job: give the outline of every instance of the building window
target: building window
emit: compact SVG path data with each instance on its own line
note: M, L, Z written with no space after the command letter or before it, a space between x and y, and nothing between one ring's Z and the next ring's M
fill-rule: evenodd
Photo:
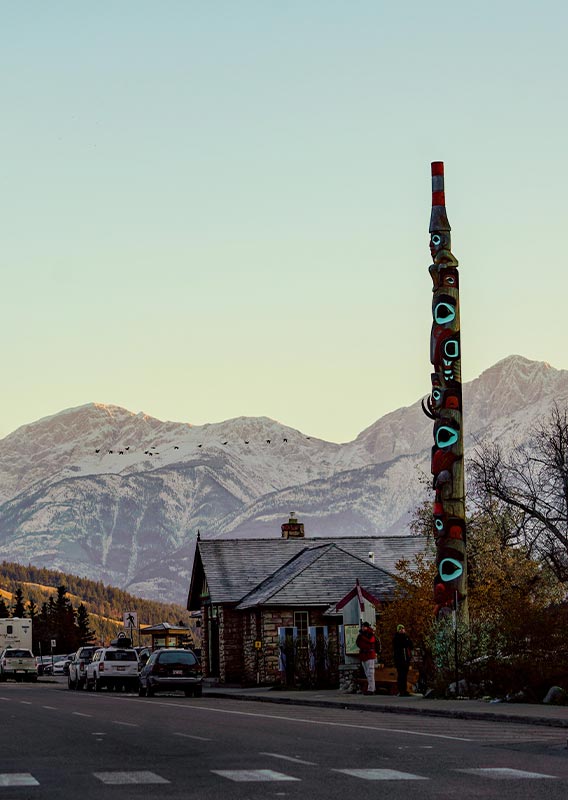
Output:
M297 628L297 636L300 646L307 646L308 634L309 620L307 611L301 611L299 612L294 612L294 627Z

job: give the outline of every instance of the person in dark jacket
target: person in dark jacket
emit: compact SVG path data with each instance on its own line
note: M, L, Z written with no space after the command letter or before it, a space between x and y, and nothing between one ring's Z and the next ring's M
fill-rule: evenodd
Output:
M412 653L413 646L412 642L406 633L404 625L399 624L393 639L393 647L394 661L397 672L398 696L409 696L407 689L407 679Z
M367 683L367 687L365 694L375 694L375 675L376 647L376 638L372 627L369 622L364 621L356 640L356 644L359 649L359 655Z

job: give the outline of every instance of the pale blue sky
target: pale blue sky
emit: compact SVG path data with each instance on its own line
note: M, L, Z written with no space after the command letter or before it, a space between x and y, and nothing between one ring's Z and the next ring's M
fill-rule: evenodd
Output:
M564 239L568 208L566 5L558 2L395 3L332 0L209 2L42 2L25 2L0 2L0 261L4 301L1 319L3 370L0 436L38 418L90 401L112 403L162 418L202 424L242 415L266 415L328 440L348 441L380 416L429 392L430 283L428 238L431 160L445 160L448 215L453 229L453 252L460 261L464 379L468 380L512 352L568 369L566 322L568 283Z

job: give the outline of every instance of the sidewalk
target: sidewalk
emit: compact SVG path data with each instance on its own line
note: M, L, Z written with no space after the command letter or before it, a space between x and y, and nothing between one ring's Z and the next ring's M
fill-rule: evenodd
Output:
M366 696L359 694L345 694L337 690L287 691L261 687L250 688L218 687L203 686L204 696L312 707L338 708L403 714L411 714L523 724L542 725L568 728L568 707L539 704L505 703L491 703L480 700L460 699L426 699L421 695L414 695L410 697L399 697L387 695Z

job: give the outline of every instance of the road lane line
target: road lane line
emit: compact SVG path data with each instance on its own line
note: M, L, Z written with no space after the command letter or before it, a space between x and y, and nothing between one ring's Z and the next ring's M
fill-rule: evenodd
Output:
M317 762L314 762L300 759L299 757L293 757L281 754L265 752L260 752L259 754L295 763L306 765L310 765L317 766Z
M58 710L58 708L57 707L53 707L48 705L43 705L42 708L50 710Z
M93 715L80 712L73 711L72 714L75 715L82 717L93 717L91 716Z
M32 702L30 701L20 701L21 704L30 705L32 705Z
M174 732L173 736L174 735L186 738L203 741L212 741L212 739L196 735L192 735L181 732Z
M131 723L123 721L112 720L112 723L115 724L124 726L135 727L139 727L139 725L135 723Z
M375 731L391 733L398 733L406 735L464 742L473 742L477 740L471 738L461 737L402 729L349 723L344 723L315 720L307 718L283 716L239 711L198 706L193 704L189 706L176 703L165 703L157 701L152 703L153 706L162 706L167 708L178 707L187 710L198 710L213 713L234 715L283 721L321 726L347 728L351 729ZM139 702L134 697L130 702ZM145 701L141 700L145 705Z

